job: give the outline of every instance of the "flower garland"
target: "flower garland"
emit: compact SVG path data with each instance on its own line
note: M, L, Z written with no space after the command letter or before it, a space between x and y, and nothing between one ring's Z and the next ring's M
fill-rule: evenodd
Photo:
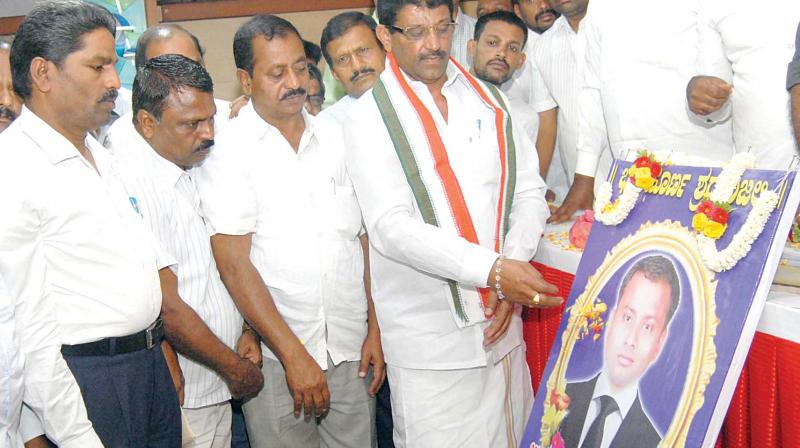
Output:
M612 184L607 181L600 186L594 206L595 218L602 223L609 226L615 226L625 220L635 205L642 191L651 188L655 183L662 170L662 164L656 160L655 156L646 150L638 151L638 155L630 170L630 178L631 184L623 187L618 198L612 202Z
M771 214L779 202L779 195L773 191L765 191L754 201L752 209L741 228L733 237L728 247L720 251L716 248L716 239L722 236L727 227L727 221L730 211L730 202L745 170L755 167L755 157L749 153L741 153L734 156L719 175L715 187L710 193L707 200L699 205L693 221L693 226L698 232L697 237L699 250L705 265L714 272L722 272L731 269L750 251L753 243L762 232ZM698 216L705 216L705 219Z

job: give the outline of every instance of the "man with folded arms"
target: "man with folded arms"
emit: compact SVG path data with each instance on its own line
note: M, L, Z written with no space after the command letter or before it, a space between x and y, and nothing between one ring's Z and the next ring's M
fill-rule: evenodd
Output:
M299 33L293 25L280 17L259 15L242 25L234 37L234 53L239 81L251 101L221 133L211 154L199 169L197 179L204 212L214 230L212 245L221 276L242 314L263 339L265 388L243 406L251 444L255 447L289 446L368 447L373 441L374 395L384 378L380 336L370 299L366 293L361 216L344 164L341 130L332 124L312 116L304 110L309 82L308 65ZM371 364L374 378L367 376Z
M19 311L20 340L25 358L25 400L42 420L48 437L61 447L139 446L174 447L180 443L181 427L178 399L162 350L163 329L157 320L161 306L158 268L171 264L132 205L137 199L127 193L114 171L108 153L88 132L109 120L120 83L115 67L117 60L114 42L115 22L111 14L99 6L75 0L39 2L20 25L10 52L15 90L26 105L14 125L0 135L0 247L0 272Z
M545 185L537 173L537 158L532 143L511 120L504 95L448 60L453 30L451 0L380 0L378 35L388 52L386 69L370 93L359 98L345 121L346 161L370 237L370 263L373 292L389 369L396 447L480 447L517 446L533 401L530 374L525 360L519 304L550 307L561 304L554 288L528 262L533 256L548 213L544 197Z
M139 210L164 249L176 260L177 264L160 271L163 295L162 314L169 339L178 352L185 383L182 405L186 419L184 447L223 447L231 444L231 395L245 398L256 395L264 381L257 365L261 362L258 338L252 330L242 331L242 319L221 280L214 261L207 228L199 209L199 198L190 168L202 162L214 144L214 118L216 110L213 95L213 83L207 71L198 63L184 56L168 54L151 59L138 69L133 85L133 111L136 135L119 142L112 140L112 146L125 145L125 151L114 151L115 166L121 171L128 193L136 197ZM235 347L248 361L233 351Z

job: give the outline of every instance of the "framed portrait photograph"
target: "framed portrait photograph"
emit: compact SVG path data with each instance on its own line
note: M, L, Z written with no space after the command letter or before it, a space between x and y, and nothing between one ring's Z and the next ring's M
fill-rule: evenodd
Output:
M645 172L650 182L639 183L639 166L617 160L608 176L610 198L599 195L601 219L593 225L533 407L521 447L589 447L652 447L713 446L718 434L750 344L800 198L800 186L795 184L795 172L767 171L740 168L700 168L666 164L653 173Z

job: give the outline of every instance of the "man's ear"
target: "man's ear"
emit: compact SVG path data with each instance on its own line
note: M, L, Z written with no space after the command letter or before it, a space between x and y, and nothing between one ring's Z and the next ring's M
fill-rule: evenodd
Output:
M248 97L252 97L252 78L248 72L242 69L236 69L236 75L244 94Z
M467 48L470 59L474 61L475 59L477 43L474 39L470 39L467 43Z
M520 52L517 67L516 65L515 71L524 67L526 60L526 55L523 48L523 50L520 50Z
M139 131L143 137L147 140L151 140L155 132L155 128L158 123L155 117L148 112L142 109L137 111L135 118L136 122L136 126Z
M52 87L52 78L58 69L55 64L40 57L35 57L31 62L29 74L32 88L45 93L50 91Z
M387 26L383 25L379 25L376 29L376 33L379 40L383 46L386 52L392 52L391 45L391 32Z
M522 18L521 10L519 4L515 4L513 7L514 12L521 20Z

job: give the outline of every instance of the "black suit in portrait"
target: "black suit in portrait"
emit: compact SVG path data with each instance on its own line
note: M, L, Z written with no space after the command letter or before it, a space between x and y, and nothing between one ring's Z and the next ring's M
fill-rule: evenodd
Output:
M609 448L656 448L661 441L661 437L648 417L644 412L638 394L636 399L619 428L611 443ZM581 434L598 377L596 375L593 379L583 382L568 383L565 390L570 399L569 410L560 427L560 431L565 443L566 448L579 448Z

